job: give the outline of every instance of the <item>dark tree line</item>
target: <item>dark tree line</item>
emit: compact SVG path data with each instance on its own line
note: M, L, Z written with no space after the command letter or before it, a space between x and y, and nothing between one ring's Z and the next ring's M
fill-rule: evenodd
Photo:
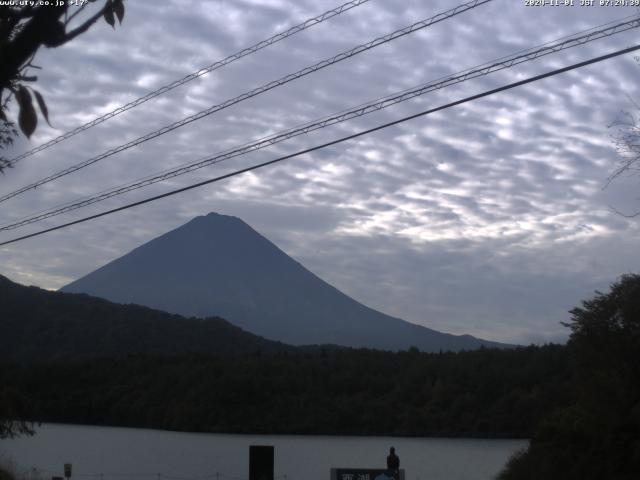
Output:
M557 406L571 404L571 391L567 386L570 374L565 349L559 345L505 350L482 350L457 353L427 354L414 351L394 353L369 350L323 350L312 353L281 353L269 356L256 354L243 357L182 356L176 357L135 356L124 359L108 359L2 367L1 381L23 392L32 402L29 418L41 421L113 425L205 432L342 434L477 437L529 437L535 423Z

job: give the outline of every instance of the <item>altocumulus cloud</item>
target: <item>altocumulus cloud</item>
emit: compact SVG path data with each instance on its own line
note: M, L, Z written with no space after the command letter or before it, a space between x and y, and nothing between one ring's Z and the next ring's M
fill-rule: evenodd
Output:
M639 222L615 214L610 207L629 212L639 209L634 178L603 188L617 160L606 128L639 97L640 68L629 55L448 110L278 165L123 213L0 249L2 273L20 282L54 289L197 215L212 211L239 216L321 277L366 304L390 314L443 331L521 343L563 340L567 332L559 324L571 308L597 288L603 289L621 273L638 270ZM522 1L498 0L237 105L2 204L3 223L368 101L637 12L632 8L582 7L527 7ZM18 141L13 153L17 154L171 81L336 5L339 1L194 1L128 2L125 23L115 31L103 23L64 47L40 53L36 62L42 66L38 86L48 101L54 127L40 126L31 142ZM373 1L160 97L24 161L1 179L2 192L7 192L174 121L393 30L453 7L451 1ZM638 32L632 31L449 88L343 125L339 125L70 214L18 231L29 232L285 154L516 80L631 45ZM16 232L3 233L1 239L11 238Z

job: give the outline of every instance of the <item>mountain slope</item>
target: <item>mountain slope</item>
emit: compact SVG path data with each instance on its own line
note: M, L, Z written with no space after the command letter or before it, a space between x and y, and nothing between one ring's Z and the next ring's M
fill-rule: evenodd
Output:
M238 218L212 213L194 220L153 240L63 288L65 292L87 293L121 303L135 303L181 315L202 317L218 315L255 334L293 344L331 343L340 345L389 349L405 349L413 345L424 351L455 350L501 345L465 335L457 336L442 333L386 315L360 304L311 273Z
M0 359L16 361L40 361L60 359L77 359L93 357L119 357L136 354L179 355L183 354L234 355L291 351L295 348L252 335L219 318L196 319L182 317L135 305L121 305L86 295L52 292L33 287L19 285L0 275Z

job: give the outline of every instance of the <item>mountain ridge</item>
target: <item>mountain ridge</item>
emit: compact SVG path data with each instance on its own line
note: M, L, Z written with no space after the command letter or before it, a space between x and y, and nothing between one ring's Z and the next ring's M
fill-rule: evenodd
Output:
M48 291L37 287L19 285L0 274L0 303L2 310L0 321L0 359L22 362L99 358L116 358L139 354L168 356L194 354L225 356L294 352L297 348L262 338L245 331L221 318L211 317L204 319L184 317L133 304L123 305L83 294Z

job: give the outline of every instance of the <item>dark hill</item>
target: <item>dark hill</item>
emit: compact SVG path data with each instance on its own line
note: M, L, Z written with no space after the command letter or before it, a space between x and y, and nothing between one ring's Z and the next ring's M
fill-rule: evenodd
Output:
M195 319L183 317L135 305L121 305L87 295L45 291L38 288L19 285L0 275L0 359L15 361L37 361L61 359L79 359L93 357L120 357L132 354L178 355L192 353L222 356L293 351L293 347L270 341L248 333L220 318Z
M61 291L85 293L121 303L134 303L181 315L203 317L215 315L225 318L244 329L265 337L296 345L321 343L397 350L415 346L424 351L473 349L483 346L505 346L466 335L459 336L442 333L389 316L362 305L325 282L299 264L238 218L211 213L200 217L141 246L65 287Z

